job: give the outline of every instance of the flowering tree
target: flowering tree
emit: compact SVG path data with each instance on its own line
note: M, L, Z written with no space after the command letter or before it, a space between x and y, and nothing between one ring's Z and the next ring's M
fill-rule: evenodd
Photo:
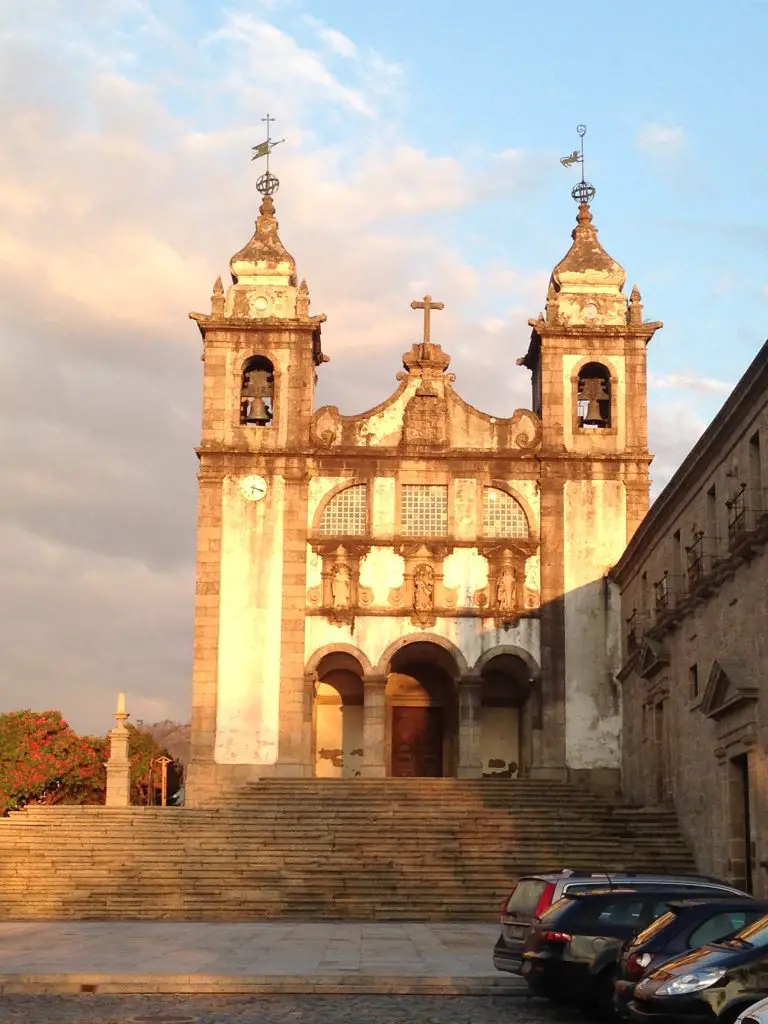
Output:
M104 763L107 759L107 745L104 739L78 736L58 711L35 712L24 710L0 714L0 814L32 802L47 803L98 803L103 801L106 782Z

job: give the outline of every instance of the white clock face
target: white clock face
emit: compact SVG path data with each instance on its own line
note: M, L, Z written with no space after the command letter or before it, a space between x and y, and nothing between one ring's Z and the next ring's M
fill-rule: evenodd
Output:
M240 486L243 497L249 501L259 501L266 495L267 489L267 483L263 477L256 475L246 477L242 480Z

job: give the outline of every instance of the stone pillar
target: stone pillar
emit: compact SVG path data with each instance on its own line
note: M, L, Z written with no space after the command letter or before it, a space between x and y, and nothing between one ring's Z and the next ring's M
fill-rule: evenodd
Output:
M362 770L362 777L386 777L385 736L386 709L385 692L387 678L386 674L369 674L363 676L364 696L363 727L363 742L364 758Z
M478 779L482 777L482 763L480 753L480 726L479 715L481 700L481 690L482 676L472 674L463 676L458 681L459 720L458 725L459 755L457 771L457 777L461 779Z
M110 753L106 768L107 777L106 784L106 807L130 807L130 763L128 751L129 734L124 721L129 717L125 710L125 695L121 692L118 698L117 711L115 715L117 726L109 733L110 743Z
M280 670L280 713L278 747L278 757L274 775L282 777L307 777L312 775L305 723L306 719L305 650L306 583L308 492L308 479L304 466L298 462L287 464L284 470L285 487L282 597L282 634Z

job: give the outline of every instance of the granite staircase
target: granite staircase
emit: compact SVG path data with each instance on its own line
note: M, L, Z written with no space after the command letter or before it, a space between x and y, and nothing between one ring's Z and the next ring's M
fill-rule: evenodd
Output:
M572 784L529 780L462 781L451 779L318 780L261 780L210 808L31 807L0 820L0 918L243 920L266 918L388 920L493 920L518 876L563 867L600 870L694 871L694 862L671 809L629 809Z

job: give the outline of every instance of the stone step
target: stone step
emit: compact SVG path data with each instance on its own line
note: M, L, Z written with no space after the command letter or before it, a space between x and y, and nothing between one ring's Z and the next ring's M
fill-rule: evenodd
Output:
M379 920L493 920L519 875L568 866L588 870L693 870L693 861L668 808L637 809L619 806L578 786L534 780L386 780L265 780L248 786L221 806L204 808L159 808L33 807L0 821L0 862L3 866L0 914L2 918L247 920L257 918Z

